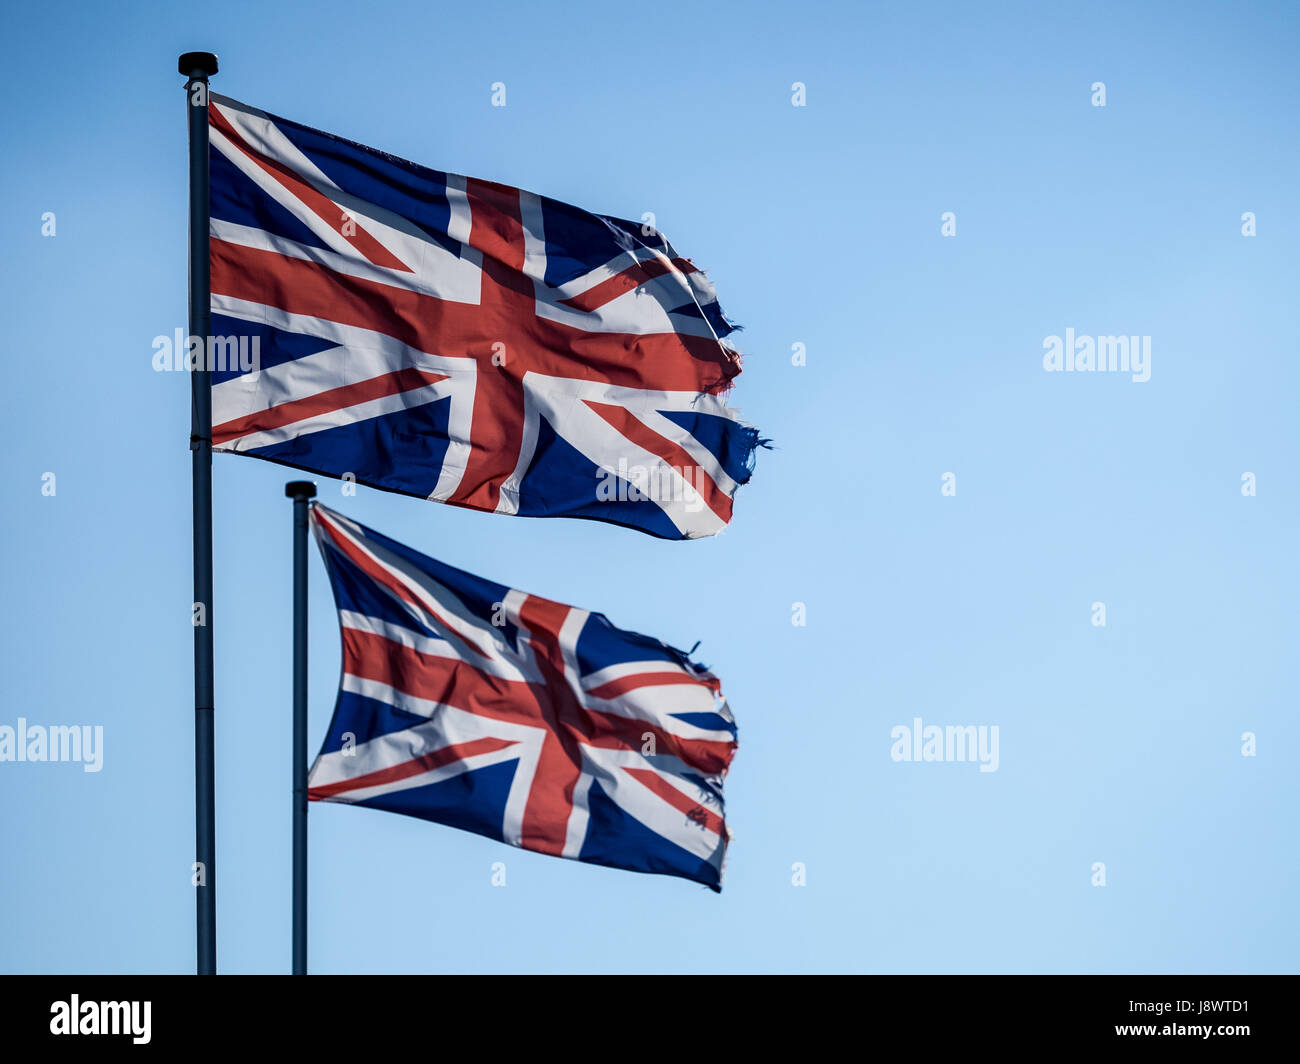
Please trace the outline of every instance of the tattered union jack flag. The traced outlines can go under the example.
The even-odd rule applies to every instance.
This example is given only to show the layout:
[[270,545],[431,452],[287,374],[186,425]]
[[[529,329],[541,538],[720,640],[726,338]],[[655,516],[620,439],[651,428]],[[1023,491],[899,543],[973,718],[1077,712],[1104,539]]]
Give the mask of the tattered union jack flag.
[[683,877],[719,890],[726,843],[722,782],[737,747],[736,726],[713,673],[658,640],[617,628],[603,616],[496,584],[435,561],[316,504],[311,521],[333,584],[343,643],[343,675],[332,723],[309,777],[310,799],[367,805],[457,827],[531,850],[617,868]]
[[730,521],[734,491],[749,478],[758,435],[720,397],[740,369],[738,354],[722,341],[732,330],[705,276],[649,226],[598,215],[519,189],[426,168],[214,95],[210,107],[212,336],[241,339],[244,360],[213,368],[213,447],[415,496],[489,512],[598,519],[674,540],[716,534]]

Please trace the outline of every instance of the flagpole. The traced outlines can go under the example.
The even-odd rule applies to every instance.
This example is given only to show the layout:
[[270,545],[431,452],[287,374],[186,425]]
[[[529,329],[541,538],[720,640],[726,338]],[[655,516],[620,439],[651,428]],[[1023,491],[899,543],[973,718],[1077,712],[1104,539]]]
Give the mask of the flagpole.
[[196,904],[197,974],[216,974],[216,910],[212,526],[211,477],[211,382],[207,338],[210,332],[209,191],[209,135],[207,109],[208,79],[218,71],[217,56],[206,52],[189,52],[178,57],[178,72],[186,77],[189,155],[189,336],[202,338],[198,366],[191,364],[192,421],[191,425],[194,593],[195,738]]
[[307,755],[308,576],[307,572],[309,500],[316,496],[315,484],[304,481],[286,483],[285,495],[293,500],[293,726],[292,753],[293,781],[292,820],[293,881],[292,890],[292,975],[305,975],[307,962]]

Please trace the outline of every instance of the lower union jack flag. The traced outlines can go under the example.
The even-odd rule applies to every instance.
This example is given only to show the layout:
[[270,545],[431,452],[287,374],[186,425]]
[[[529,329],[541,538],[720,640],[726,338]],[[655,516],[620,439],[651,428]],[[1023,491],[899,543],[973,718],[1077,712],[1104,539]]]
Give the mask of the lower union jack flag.
[[429,169],[214,95],[209,106],[211,201],[210,239],[212,343],[223,354],[237,341],[240,359],[212,359],[213,447],[488,513],[596,518],[674,540],[713,535],[731,520],[733,494],[749,478],[758,435],[720,397],[740,369],[738,354],[722,340],[732,331],[705,276],[651,227],[595,214],[516,188]]
[[308,779],[310,799],[365,805],[454,826],[527,849],[592,863],[695,880],[719,892],[726,842],[722,782],[737,747],[736,727],[714,674],[658,640],[617,628],[601,615],[511,589],[447,566],[316,504],[311,523],[331,577],[342,629],[343,673],[333,721]]

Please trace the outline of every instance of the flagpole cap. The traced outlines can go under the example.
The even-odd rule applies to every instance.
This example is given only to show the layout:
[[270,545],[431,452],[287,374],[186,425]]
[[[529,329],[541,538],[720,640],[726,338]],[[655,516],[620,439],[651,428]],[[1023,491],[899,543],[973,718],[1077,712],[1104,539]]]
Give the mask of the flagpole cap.
[[214,53],[206,52],[188,52],[181,55],[178,60],[178,72],[187,77],[192,77],[195,71],[200,71],[206,78],[218,73],[218,59]]
[[285,486],[285,493],[286,497],[296,499],[300,498],[305,499],[313,499],[316,495],[316,486],[313,482],[305,481],[288,482]]

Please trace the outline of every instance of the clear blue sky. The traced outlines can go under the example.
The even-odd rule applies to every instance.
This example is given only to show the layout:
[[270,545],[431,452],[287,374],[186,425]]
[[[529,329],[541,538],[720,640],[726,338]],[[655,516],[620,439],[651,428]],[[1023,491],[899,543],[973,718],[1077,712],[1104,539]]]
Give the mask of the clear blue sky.
[[[194,954],[188,393],[184,377],[151,370],[152,338],[185,324],[186,120],[176,55],[191,48],[220,53],[219,92],[435,167],[496,179],[624,218],[651,211],[678,249],[709,270],[748,359],[733,401],[774,440],[723,537],[678,544],[595,523],[504,519],[321,482],[322,501],[451,565],[608,614],[619,624],[690,646],[723,677],[742,741],[726,788],[733,845],[724,892],[524,853],[476,836],[368,809],[312,807],[311,962],[314,971],[1296,971],[1300,933],[1297,911],[1297,440],[1299,12],[1292,4],[659,4],[653,5],[324,3],[26,4],[5,14],[0,127],[0,285],[5,301],[7,385],[0,394],[5,510],[0,721],[104,726],[104,768],[0,763],[0,971],[192,971]],[[285,972],[289,962],[289,470],[232,456],[215,458],[219,968],[233,972]],[[891,728],[913,720],[1000,727],[1000,769],[891,761]],[[1152,379],[1043,372],[1043,339],[1065,332],[1151,336]],[[311,745],[320,743],[340,663],[330,595],[313,554]],[[957,236],[940,236],[942,212],[956,212]],[[489,105],[495,81],[507,84],[506,108]],[[806,603],[807,627],[791,625],[791,603]],[[807,107],[791,106],[793,82],[807,84]]]

